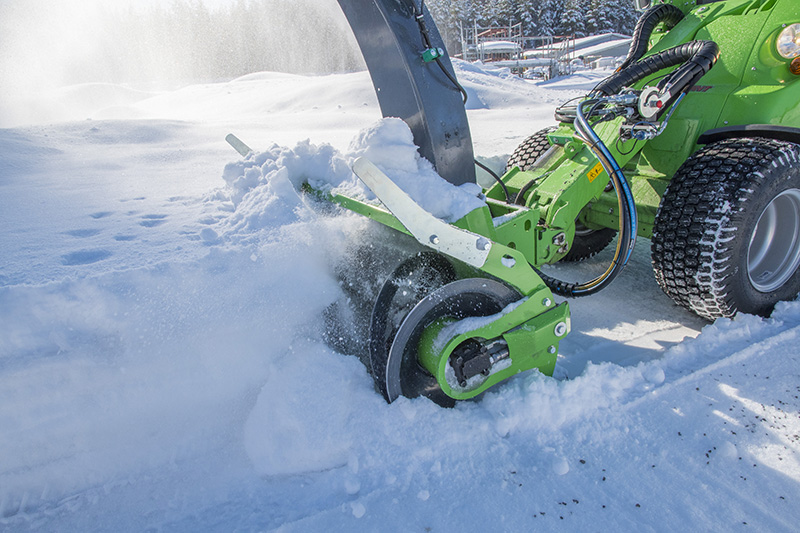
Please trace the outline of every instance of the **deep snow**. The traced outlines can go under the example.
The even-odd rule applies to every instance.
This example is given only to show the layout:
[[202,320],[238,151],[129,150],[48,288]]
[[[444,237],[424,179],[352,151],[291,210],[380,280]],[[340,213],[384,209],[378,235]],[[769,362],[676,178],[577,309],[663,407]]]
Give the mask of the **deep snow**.
[[[350,246],[376,237],[369,223],[353,215],[322,216],[293,192],[292,178],[350,180],[347,165],[371,132],[386,165],[398,157],[407,173],[426,172],[401,131],[384,131],[367,73],[311,77],[263,73],[224,83],[197,85],[165,93],[144,94],[112,86],[87,85],[64,88],[42,99],[38,123],[0,130],[0,527],[10,531],[379,531],[594,531],[614,528],[641,531],[794,531],[800,521],[800,382],[798,378],[799,302],[781,304],[771,319],[743,316],[710,325],[675,306],[657,287],[650,271],[648,242],[641,240],[625,273],[601,295],[573,301],[573,332],[562,344],[555,379],[527,372],[475,400],[446,411],[421,398],[386,405],[356,358],[335,353],[321,342],[322,310],[341,295],[332,267],[346,258]],[[498,167],[523,137],[551,123],[554,105],[582,93],[599,80],[596,72],[534,85],[496,70],[458,63],[458,74],[470,93],[469,116],[477,155]],[[260,154],[242,162],[222,140],[232,130]],[[553,267],[561,276],[586,277],[603,267],[604,254],[586,265]]]

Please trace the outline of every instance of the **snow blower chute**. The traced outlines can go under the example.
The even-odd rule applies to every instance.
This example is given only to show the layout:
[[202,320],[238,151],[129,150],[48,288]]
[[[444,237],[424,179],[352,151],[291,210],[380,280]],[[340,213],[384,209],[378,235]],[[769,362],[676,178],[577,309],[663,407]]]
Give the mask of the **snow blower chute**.
[[[557,125],[532,135],[511,156],[505,174],[481,194],[482,205],[451,225],[428,213],[368,159],[357,159],[352,170],[381,200],[374,204],[339,195],[304,189],[389,227],[399,244],[371,243],[353,257],[361,266],[346,273],[347,300],[329,311],[333,325],[343,313],[351,316],[350,347],[361,356],[386,400],[424,395],[444,406],[473,397],[519,372],[534,369],[551,376],[561,342],[571,329],[569,306],[558,297],[590,296],[608,286],[626,266],[638,236],[650,239],[654,270],[660,286],[677,303],[710,320],[742,312],[767,314],[779,300],[796,298],[800,288],[800,7],[796,0],[636,0],[641,14],[627,57],[617,71],[584,97],[556,109]],[[339,0],[368,66],[384,117],[401,117],[410,127],[420,151],[453,186],[475,181],[475,166],[464,102],[466,91],[460,86],[436,26],[422,0]],[[539,271],[544,264],[585,259],[617,240],[608,268],[594,279],[578,283],[560,281]]]

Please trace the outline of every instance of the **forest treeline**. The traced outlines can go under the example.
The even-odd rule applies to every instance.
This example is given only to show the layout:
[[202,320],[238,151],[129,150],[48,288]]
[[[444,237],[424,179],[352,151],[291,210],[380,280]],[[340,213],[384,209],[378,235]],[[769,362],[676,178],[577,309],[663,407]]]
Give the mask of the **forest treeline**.
[[460,26],[476,24],[483,27],[521,24],[524,36],[561,36],[572,35],[580,37],[602,33],[615,32],[631,35],[638,17],[633,7],[633,0],[425,0],[425,5],[429,8],[449,47],[454,50],[460,45]]

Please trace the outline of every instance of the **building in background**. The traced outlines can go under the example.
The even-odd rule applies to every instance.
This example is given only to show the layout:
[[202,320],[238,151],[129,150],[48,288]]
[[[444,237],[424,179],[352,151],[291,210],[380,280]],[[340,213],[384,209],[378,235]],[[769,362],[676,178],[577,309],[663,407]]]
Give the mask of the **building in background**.
[[468,61],[479,61],[509,68],[515,73],[525,77],[548,79],[556,75],[569,74],[577,67],[600,68],[613,67],[627,55],[631,40],[630,36],[617,33],[606,33],[579,38],[568,36],[523,36],[521,24],[499,27],[480,27],[475,23],[470,27],[461,26],[462,58]]

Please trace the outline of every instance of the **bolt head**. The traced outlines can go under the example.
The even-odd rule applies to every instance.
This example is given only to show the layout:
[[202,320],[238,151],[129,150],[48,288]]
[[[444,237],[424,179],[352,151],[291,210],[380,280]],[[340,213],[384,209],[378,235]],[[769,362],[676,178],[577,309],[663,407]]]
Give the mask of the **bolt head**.
[[550,307],[552,304],[552,300],[549,298],[544,298],[542,302],[542,304],[546,307]]
[[552,345],[548,347],[547,352],[550,354],[555,354],[557,351],[556,347],[553,345]]

